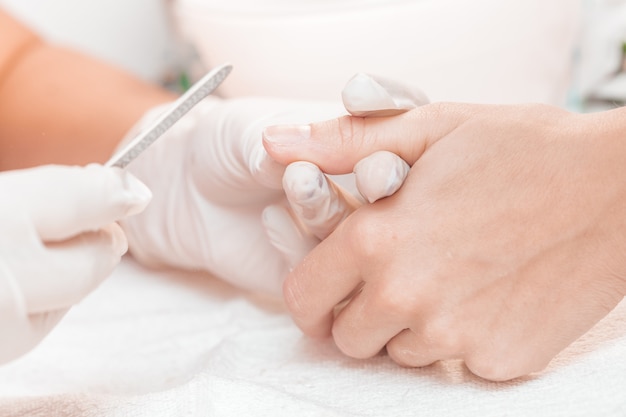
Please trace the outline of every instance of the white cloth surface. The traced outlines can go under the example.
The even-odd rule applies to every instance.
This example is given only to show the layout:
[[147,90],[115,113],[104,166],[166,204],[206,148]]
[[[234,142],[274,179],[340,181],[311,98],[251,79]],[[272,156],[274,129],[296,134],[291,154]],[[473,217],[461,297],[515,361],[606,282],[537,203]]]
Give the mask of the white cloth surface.
[[353,360],[342,355],[330,340],[316,341],[302,336],[278,301],[246,295],[207,275],[189,273],[148,271],[127,258],[110,279],[70,312],[42,344],[23,358],[0,368],[0,416],[113,416],[117,417],[144,416],[419,416],[625,416],[626,409],[626,301],[622,303],[598,325],[555,359],[547,370],[539,374],[506,383],[490,383],[473,376],[457,361],[444,362],[420,369],[401,369],[383,354],[368,360]]

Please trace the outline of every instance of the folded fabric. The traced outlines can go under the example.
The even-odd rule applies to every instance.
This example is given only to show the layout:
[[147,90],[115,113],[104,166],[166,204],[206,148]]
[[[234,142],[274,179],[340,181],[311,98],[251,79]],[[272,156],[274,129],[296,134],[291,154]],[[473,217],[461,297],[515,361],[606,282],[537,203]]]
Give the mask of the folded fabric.
[[74,308],[42,344],[24,358],[0,368],[0,416],[119,417],[158,416],[413,416],[417,415],[440,416],[626,416],[626,302],[621,304],[594,328],[555,359],[547,370],[539,374],[506,383],[492,383],[473,377],[459,361],[441,362],[422,369],[407,369],[399,367],[383,354],[369,360],[353,360],[342,355],[330,340],[316,341],[304,337],[292,323],[280,301],[242,293],[207,275],[167,271],[156,272],[144,269],[128,258],[115,274],[81,304]]

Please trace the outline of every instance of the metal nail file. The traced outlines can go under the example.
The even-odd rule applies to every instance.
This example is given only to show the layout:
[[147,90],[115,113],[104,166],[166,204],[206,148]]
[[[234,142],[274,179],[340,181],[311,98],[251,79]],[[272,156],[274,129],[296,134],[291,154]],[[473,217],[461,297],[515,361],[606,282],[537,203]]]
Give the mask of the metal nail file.
[[233,67],[229,64],[224,64],[213,69],[192,86],[182,95],[162,114],[152,123],[144,129],[124,147],[110,158],[104,165],[108,167],[115,167],[124,168],[133,160],[154,142],[192,108],[203,99],[214,91],[225,79],[230,73]]

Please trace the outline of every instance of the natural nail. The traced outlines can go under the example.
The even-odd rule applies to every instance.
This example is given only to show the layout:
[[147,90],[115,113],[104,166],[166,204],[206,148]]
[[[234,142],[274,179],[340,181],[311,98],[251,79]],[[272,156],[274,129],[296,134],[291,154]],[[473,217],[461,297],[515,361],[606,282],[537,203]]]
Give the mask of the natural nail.
[[311,127],[308,125],[277,125],[268,127],[264,130],[263,135],[265,141],[271,143],[283,145],[297,144],[310,138],[311,132]]

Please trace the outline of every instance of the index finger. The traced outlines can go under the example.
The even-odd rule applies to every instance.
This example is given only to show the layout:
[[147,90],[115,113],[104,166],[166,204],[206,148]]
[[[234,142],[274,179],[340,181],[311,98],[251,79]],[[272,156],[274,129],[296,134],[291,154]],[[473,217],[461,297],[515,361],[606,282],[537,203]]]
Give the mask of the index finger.
[[470,117],[481,105],[469,105],[458,103],[436,103],[419,107],[398,116],[365,118],[347,116],[307,125],[278,125],[267,127],[263,134],[263,144],[269,155],[278,162],[284,164],[302,160],[317,164],[326,174],[343,174],[351,172],[358,161],[377,151],[385,150],[394,153],[411,165],[433,144],[454,130]]
[[325,337],[330,336],[333,319],[334,308],[353,292],[362,283],[360,269],[350,243],[346,227],[350,219],[346,219],[328,238],[323,241],[305,257],[303,261],[288,275],[283,285],[283,292],[285,301],[294,321],[305,334],[315,337]]

